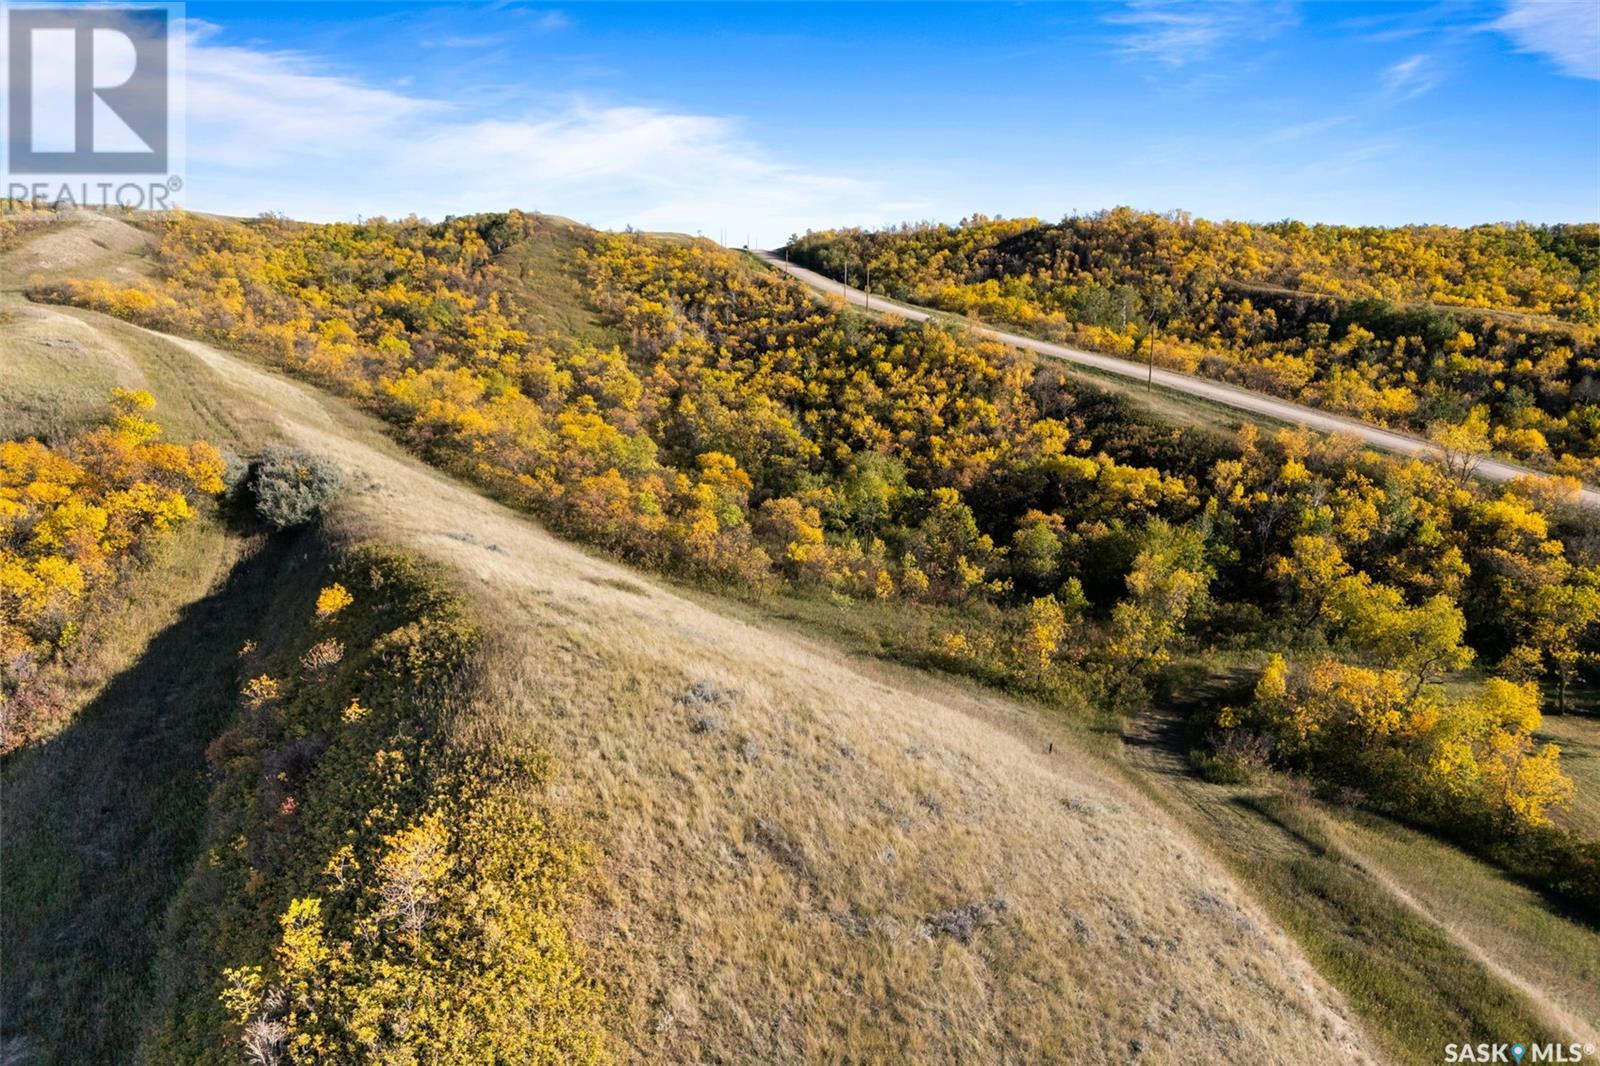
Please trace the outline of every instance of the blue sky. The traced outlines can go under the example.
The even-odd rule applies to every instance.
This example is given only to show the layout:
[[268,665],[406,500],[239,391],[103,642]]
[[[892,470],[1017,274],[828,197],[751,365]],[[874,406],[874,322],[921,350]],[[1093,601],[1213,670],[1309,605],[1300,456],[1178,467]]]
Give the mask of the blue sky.
[[1122,204],[1215,217],[1364,223],[1600,220],[1600,0],[1451,4],[1247,2],[1197,5],[1159,1],[1045,4],[581,4],[570,6],[348,3],[202,3],[188,3],[188,206],[240,214],[272,210],[311,219],[416,213],[430,217],[515,206],[564,214],[598,226],[677,230],[769,245],[806,228],[991,214],[1058,216]]

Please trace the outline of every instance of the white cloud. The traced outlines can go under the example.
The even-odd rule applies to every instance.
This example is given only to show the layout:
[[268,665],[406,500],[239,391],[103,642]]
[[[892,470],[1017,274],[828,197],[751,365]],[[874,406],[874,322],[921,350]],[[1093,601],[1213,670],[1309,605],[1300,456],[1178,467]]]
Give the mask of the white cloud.
[[1409,99],[1422,95],[1434,87],[1439,79],[1432,58],[1426,54],[1416,54],[1394,64],[1384,71],[1382,79],[1386,93],[1392,98]]
[[429,45],[448,48],[457,48],[476,49],[499,45],[505,42],[506,37],[496,34],[486,34],[482,35],[448,35],[437,40],[424,42]]
[[1593,0],[1511,0],[1504,14],[1492,26],[1508,35],[1521,51],[1545,56],[1567,75],[1588,79],[1600,79],[1600,5]]
[[564,12],[557,10],[529,12],[532,25],[541,30],[552,31],[570,28],[573,24],[572,19]]
[[667,229],[773,244],[819,220],[877,223],[889,212],[879,184],[847,175],[816,172],[780,161],[741,135],[736,121],[724,116],[681,113],[652,107],[604,105],[571,95],[511,114],[484,115],[452,102],[415,96],[327,70],[310,56],[214,44],[214,29],[197,25],[188,43],[188,206],[244,216],[272,210],[312,220],[415,213],[429,217],[519,207],[569,215],[598,226]]
[[1131,0],[1124,10],[1105,16],[1105,23],[1128,28],[1118,42],[1121,51],[1130,58],[1151,59],[1176,68],[1201,60],[1229,44],[1265,40],[1294,22],[1293,10],[1285,3],[1232,0],[1206,4],[1191,0]]
[[395,132],[407,122],[443,115],[443,106],[367,85],[350,78],[319,72],[311,61],[296,54],[265,52],[206,43],[215,28],[200,24],[189,34],[186,51],[187,79],[185,95],[189,131],[188,164],[267,168],[311,156],[348,158],[348,146]]
[[1287,125],[1262,135],[1261,144],[1281,144],[1304,140],[1347,125],[1353,121],[1355,116],[1347,113],[1332,115]]

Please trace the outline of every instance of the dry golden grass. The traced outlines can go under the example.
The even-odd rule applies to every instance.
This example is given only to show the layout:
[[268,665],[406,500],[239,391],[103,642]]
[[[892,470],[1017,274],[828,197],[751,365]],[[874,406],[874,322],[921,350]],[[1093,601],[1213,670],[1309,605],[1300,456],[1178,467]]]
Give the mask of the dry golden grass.
[[30,230],[15,249],[0,258],[0,328],[4,335],[4,357],[0,362],[0,438],[68,432],[100,414],[111,386],[147,388],[151,385],[140,366],[116,340],[104,336],[103,331],[57,309],[30,304],[15,294],[33,281],[52,280],[72,274],[127,278],[142,272],[148,237],[126,224],[85,211],[56,224]]
[[624,1061],[1198,1062],[1368,1061],[1368,1044],[1292,944],[1166,816],[1078,751],[1044,752],[1031,733],[1031,712],[987,693],[878,665],[866,668],[831,650],[688,600],[627,569],[589,555],[398,450],[373,422],[333,399],[233,355],[82,314],[72,317],[152,377],[165,417],[185,426],[216,422],[237,439],[279,436],[337,459],[353,484],[336,522],[348,537],[378,537],[448,565],[478,600],[494,641],[490,690],[495,728],[531,737],[554,754],[559,770],[544,799],[577,825],[601,856],[580,930],[613,1002],[614,1051]]
[[0,395],[5,398],[0,418],[0,438],[67,432],[102,413],[111,386],[149,388],[149,382],[137,364],[90,326],[53,309],[30,306],[7,297],[0,326],[4,331],[4,359],[0,361]]
[[56,221],[30,230],[16,247],[0,258],[0,288],[11,291],[30,284],[70,278],[96,277],[127,282],[148,274],[151,266],[146,254],[154,242],[150,235],[124,221],[94,211],[68,210],[55,213]]

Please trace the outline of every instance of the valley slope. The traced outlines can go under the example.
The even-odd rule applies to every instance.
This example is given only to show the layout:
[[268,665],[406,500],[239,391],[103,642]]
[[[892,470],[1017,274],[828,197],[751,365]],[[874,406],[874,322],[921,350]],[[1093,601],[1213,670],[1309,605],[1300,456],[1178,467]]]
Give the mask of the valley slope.
[[[353,488],[332,519],[331,536],[346,543],[379,540],[436,563],[472,600],[488,631],[495,727],[550,751],[559,770],[539,798],[580,830],[598,856],[575,930],[607,995],[611,1050],[622,1061],[1127,1061],[1361,1061],[1380,1056],[1293,943],[1185,830],[1027,707],[959,682],[857,660],[786,630],[741,619],[551,536],[536,523],[411,457],[346,403],[214,346],[160,335],[91,312],[27,304],[15,291],[33,274],[136,270],[143,237],[120,222],[89,215],[37,232],[6,264],[0,380],[7,429],[33,430],[81,417],[107,382],[148,386],[174,425],[247,451],[278,439],[335,459]],[[8,795],[54,770],[46,750],[6,766]],[[6,1013],[43,958],[7,957]],[[7,834],[27,834],[22,812],[7,810]],[[27,1034],[5,1033],[24,1051]]]

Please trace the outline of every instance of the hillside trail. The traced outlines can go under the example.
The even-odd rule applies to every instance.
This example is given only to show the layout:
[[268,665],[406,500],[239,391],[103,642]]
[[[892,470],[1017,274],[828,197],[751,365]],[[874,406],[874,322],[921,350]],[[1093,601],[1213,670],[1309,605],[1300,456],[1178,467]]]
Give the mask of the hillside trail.
[[0,360],[36,358],[29,344],[55,333],[92,333],[94,346],[162,380],[161,407],[246,444],[271,436],[335,459],[348,479],[335,528],[351,538],[380,538],[448,566],[478,603],[491,638],[489,690],[505,732],[523,734],[552,753],[558,770],[541,799],[594,843],[598,871],[578,929],[616,1003],[619,1056],[648,1061],[812,1061],[850,1054],[956,1061],[1381,1061],[1368,1037],[1291,941],[1184,828],[1031,708],[969,684],[853,657],[792,632],[721,614],[638,572],[588,553],[401,450],[378,423],[328,394],[212,345],[156,333],[93,312],[27,303],[17,290],[32,275],[139,272],[144,235],[95,215],[32,239],[0,267],[0,310],[27,317],[29,333],[0,332]]
[[[1432,909],[1403,886],[1331,816],[1318,819],[1340,853],[1340,858],[1371,878],[1406,909],[1446,935],[1463,952],[1501,980],[1523,992],[1548,1028],[1578,1042],[1600,1045],[1600,1035],[1589,1021],[1561,1004],[1561,997],[1515,966],[1515,959],[1501,959],[1475,941],[1467,931]],[[1222,831],[1230,818],[1212,815],[1218,804],[1197,798],[1197,793],[1220,793],[1224,791],[1201,780],[1188,765],[1183,718],[1169,707],[1152,706],[1130,721],[1125,731],[1128,762],[1153,782],[1161,782],[1187,810]],[[1276,838],[1278,830],[1260,819],[1251,819],[1251,831]],[[1259,836],[1255,842],[1256,847],[1270,846]],[[1206,833],[1197,833],[1201,840],[1213,839]]]
[[1497,977],[1516,988],[1528,997],[1552,1031],[1564,1034],[1571,1040],[1600,1047],[1600,1030],[1576,1013],[1561,1004],[1560,997],[1486,949],[1457,924],[1436,913],[1395,879],[1380,862],[1365,853],[1333,818],[1327,822],[1339,847],[1354,864],[1410,910],[1446,934],[1470,957],[1477,961]]

